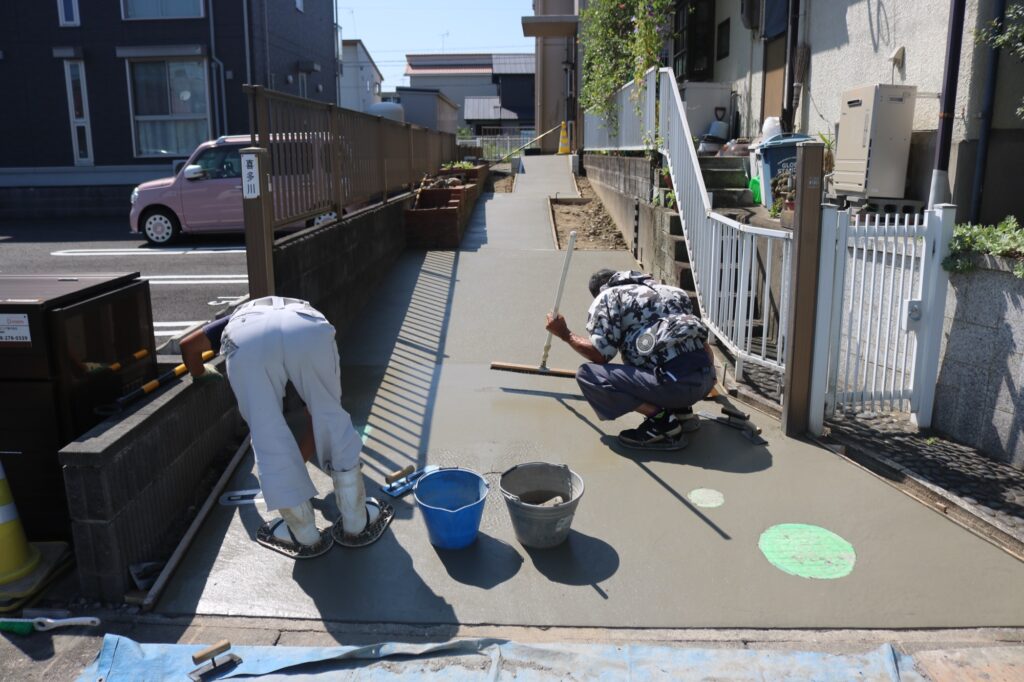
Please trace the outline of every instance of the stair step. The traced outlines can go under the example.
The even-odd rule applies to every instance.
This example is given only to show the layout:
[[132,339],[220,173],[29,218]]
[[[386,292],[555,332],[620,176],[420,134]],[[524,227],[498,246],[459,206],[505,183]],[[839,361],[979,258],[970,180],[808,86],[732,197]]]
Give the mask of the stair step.
[[670,235],[669,239],[672,244],[673,261],[688,264],[690,260],[684,235]]
[[676,213],[670,217],[669,234],[675,236],[681,236],[683,233],[681,216],[677,213]]
[[699,156],[698,161],[699,165],[702,170],[709,169],[732,169],[745,170],[744,157],[738,157],[704,156]]
[[747,189],[717,189],[709,192],[712,196],[712,208],[728,208],[748,206],[753,205],[753,196],[751,190]]
[[709,190],[714,190],[731,188],[742,189],[746,188],[748,183],[748,179],[745,171],[741,169],[727,168],[707,168],[702,170],[705,187]]

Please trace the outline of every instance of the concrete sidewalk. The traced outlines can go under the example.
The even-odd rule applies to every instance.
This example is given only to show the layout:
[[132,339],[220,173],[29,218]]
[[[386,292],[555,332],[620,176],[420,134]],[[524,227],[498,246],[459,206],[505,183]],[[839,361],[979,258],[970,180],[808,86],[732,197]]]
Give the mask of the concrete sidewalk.
[[[324,558],[296,563],[256,545],[252,539],[262,517],[257,507],[219,507],[211,516],[157,609],[170,616],[231,616],[439,626],[449,636],[465,625],[666,628],[920,628],[1024,625],[1024,565],[824,449],[782,436],[773,419],[755,415],[770,445],[756,447],[718,424],[706,423],[684,452],[661,454],[620,451],[613,434],[640,421],[635,414],[610,423],[598,422],[571,380],[490,371],[489,362],[538,363],[544,341],[543,314],[550,307],[563,255],[553,248],[545,203],[548,191],[573,184],[565,157],[524,157],[526,171],[513,193],[482,198],[460,251],[406,253],[342,344],[344,403],[364,430],[367,488],[375,491],[385,473],[409,463],[465,466],[485,474],[492,486],[477,544],[457,553],[433,549],[411,496],[397,502],[393,529],[377,544],[364,550],[335,549]],[[540,460],[567,463],[585,479],[587,488],[566,545],[547,551],[528,550],[516,543],[497,485],[498,474],[515,463]],[[787,523],[813,524],[834,532],[852,544],[857,560],[850,575],[834,580],[801,578],[772,566],[758,547],[764,530]],[[573,330],[582,331],[589,299],[585,281],[594,269],[636,267],[628,252],[576,252],[562,308]],[[336,517],[328,478],[317,473],[318,507],[328,520]],[[580,359],[556,340],[550,365],[573,368]],[[696,489],[719,491],[725,503],[713,508],[697,506]],[[232,481],[231,488],[254,487],[251,459]]]

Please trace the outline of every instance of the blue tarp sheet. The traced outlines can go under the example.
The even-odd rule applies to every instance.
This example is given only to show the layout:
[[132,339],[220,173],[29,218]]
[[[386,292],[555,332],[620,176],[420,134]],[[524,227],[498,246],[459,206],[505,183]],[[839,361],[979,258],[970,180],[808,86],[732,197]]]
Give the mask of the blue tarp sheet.
[[[304,647],[235,646],[230,650],[242,658],[242,663],[228,673],[212,679],[311,680],[356,677],[361,680],[393,680],[415,676],[462,680],[648,680],[661,679],[802,680],[844,679],[925,682],[914,670],[913,659],[898,653],[888,644],[862,654],[835,654],[781,650],[713,649],[639,645],[539,644],[531,645],[492,639],[471,639],[432,644],[385,643],[368,646]],[[83,682],[108,682],[180,679],[196,667],[189,657],[203,645],[141,644],[123,636],[107,635],[96,659],[78,679]]]

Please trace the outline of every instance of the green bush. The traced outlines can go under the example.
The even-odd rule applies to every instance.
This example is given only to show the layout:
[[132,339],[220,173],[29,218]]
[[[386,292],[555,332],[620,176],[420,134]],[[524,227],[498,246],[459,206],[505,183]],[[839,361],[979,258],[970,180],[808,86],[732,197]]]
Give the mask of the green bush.
[[943,265],[948,271],[961,273],[970,271],[975,268],[973,257],[977,255],[990,255],[1012,259],[1017,261],[1014,267],[1014,274],[1020,278],[1024,278],[1024,233],[1016,217],[1011,215],[996,225],[959,224],[955,228],[950,247],[950,255],[943,261]]

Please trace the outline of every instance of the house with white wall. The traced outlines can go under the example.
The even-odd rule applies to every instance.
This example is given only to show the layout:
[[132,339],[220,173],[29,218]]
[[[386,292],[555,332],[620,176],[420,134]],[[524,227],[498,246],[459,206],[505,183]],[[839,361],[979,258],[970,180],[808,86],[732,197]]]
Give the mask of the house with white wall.
[[[712,81],[731,85],[729,105],[732,134],[756,137],[766,116],[779,116],[792,131],[839,136],[852,133],[839,128],[843,92],[858,86],[880,84],[911,85],[917,87],[906,194],[909,199],[927,200],[935,151],[951,3],[947,1],[855,0],[841,3],[827,0],[678,0],[674,17],[674,37],[666,46],[666,56],[680,83]],[[952,202],[958,205],[958,219],[966,219],[971,207],[979,139],[983,137],[986,84],[992,79],[993,95],[983,186],[978,219],[994,223],[1008,214],[1024,215],[1024,197],[1014,186],[1020,159],[1024,151],[1024,122],[1015,112],[1024,93],[1024,65],[1004,53],[993,76],[990,72],[992,50],[975,37],[995,16],[995,0],[967,0],[962,27],[963,32],[950,153],[949,178]]]
[[344,39],[342,43],[342,63],[338,104],[343,107],[366,112],[371,105],[381,102],[381,87],[383,76],[370,55],[364,43],[357,39]]

